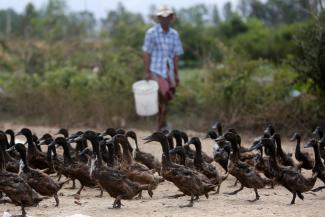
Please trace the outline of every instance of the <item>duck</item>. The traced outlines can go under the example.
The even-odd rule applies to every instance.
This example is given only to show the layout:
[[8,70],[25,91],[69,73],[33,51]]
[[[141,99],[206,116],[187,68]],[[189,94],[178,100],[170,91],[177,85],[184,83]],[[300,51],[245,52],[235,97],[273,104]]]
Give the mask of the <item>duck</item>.
[[302,162],[302,163],[301,167],[307,170],[310,170],[314,168],[314,164],[315,164],[314,160],[313,160],[308,152],[301,152],[300,144],[301,142],[301,136],[300,134],[296,132],[292,137],[290,140],[293,142],[294,141],[296,141],[295,158],[298,160],[296,161]]
[[[102,157],[100,153],[99,145],[97,142],[94,134],[90,134],[87,138],[92,138],[94,142],[93,145],[94,153],[96,157],[91,159],[91,163],[90,176],[98,182],[101,187],[106,190],[111,197],[115,198],[113,205],[113,208],[121,208],[122,204],[121,201],[122,199],[126,200],[130,200],[141,193],[144,190],[148,190],[148,194],[152,196],[152,192],[149,185],[142,185],[137,182],[131,181],[126,174],[120,171],[108,166],[103,165],[102,161]],[[115,154],[112,151],[111,154]],[[113,145],[111,147],[115,148]]]
[[15,135],[17,136],[22,135],[26,137],[28,146],[28,161],[29,165],[33,168],[39,169],[41,170],[46,169],[50,167],[48,160],[47,162],[47,157],[46,153],[40,151],[36,148],[33,140],[33,136],[31,130],[27,128],[23,128]]
[[[230,153],[231,147],[230,142],[226,140],[222,140],[216,141],[219,136],[222,136],[222,134],[220,134],[219,135],[213,130],[209,130],[204,138],[205,139],[211,138],[210,139],[214,141],[213,146],[213,157],[214,161],[220,165],[224,170],[227,174],[228,170],[228,160]],[[216,123],[219,124],[219,122]],[[221,132],[222,133],[222,129]]]
[[158,174],[160,173],[161,165],[161,164],[158,159],[155,158],[152,154],[140,151],[139,147],[138,146],[138,141],[136,133],[133,131],[128,131],[125,135],[128,139],[129,137],[132,138],[135,142],[135,146],[136,146],[134,154],[134,160],[141,163],[145,165],[150,169],[154,169]]
[[[144,184],[149,185],[151,190],[152,190],[156,189],[159,183],[159,181],[158,177],[155,177],[154,174],[155,170],[150,170],[149,168],[142,164],[137,162],[134,162],[131,156],[129,148],[129,144],[127,139],[124,135],[120,134],[116,134],[113,138],[113,141],[115,145],[114,147],[116,147],[119,143],[122,147],[123,152],[123,156],[122,161],[120,166],[120,170],[126,174],[131,181],[137,182],[141,184]],[[142,197],[141,191],[138,198]]]
[[[18,174],[6,171],[6,167],[4,159],[4,153],[5,151],[3,146],[0,146],[0,192],[5,193],[10,199],[12,203],[18,206],[21,206],[22,211],[22,215],[21,216],[25,217],[27,213],[26,212],[25,207],[36,206],[44,199],[38,195],[31,187],[30,185],[21,178]],[[0,133],[1,138],[2,137],[6,135]]]
[[[176,146],[175,149],[182,149],[184,150],[187,157],[191,159],[194,159],[195,153],[195,151],[191,149],[190,148],[189,146],[185,147],[183,147],[183,139],[186,143],[188,141],[188,137],[186,133],[178,130],[176,129],[175,129],[170,132],[169,133],[170,136],[174,137],[176,142]],[[207,153],[202,152],[202,156],[203,160],[209,163],[210,163],[214,160],[206,154]],[[177,159],[176,156],[172,155],[171,156],[172,161],[177,163]],[[176,151],[173,153],[177,153],[179,151]]]
[[154,141],[158,142],[161,144],[163,152],[162,157],[162,164],[161,173],[163,178],[171,182],[182,192],[186,195],[191,197],[189,204],[180,206],[181,207],[192,207],[194,203],[194,199],[198,199],[200,195],[205,195],[208,199],[208,193],[215,190],[216,185],[212,184],[208,178],[204,175],[194,170],[181,165],[176,164],[171,161],[169,153],[169,147],[167,138],[162,132],[156,132],[151,135],[145,138],[145,144]]
[[[260,155],[256,158],[256,162],[255,166],[256,170],[260,171],[261,172],[265,175],[265,177],[271,180],[271,189],[273,189],[275,184],[276,184],[275,177],[276,175],[274,170],[272,166],[272,158],[269,157],[271,156],[265,155],[263,153],[264,147],[262,146],[259,148],[258,148]],[[251,151],[255,149],[253,147],[259,143],[261,138],[265,138],[263,137],[260,138],[255,140],[252,145],[250,149]]]
[[325,163],[325,136],[321,128],[320,127],[316,127],[314,131],[313,130],[313,135],[318,137],[319,145],[320,155],[323,160],[324,160],[324,165]]
[[[9,135],[10,139],[9,143],[9,147],[7,148],[14,146],[16,143],[15,132],[11,129],[7,129],[5,132],[5,134]],[[19,154],[16,152],[9,152],[10,155],[17,160],[21,159],[20,158]],[[24,141],[18,141],[18,143],[24,143]]]
[[218,194],[220,190],[221,183],[228,177],[228,173],[224,176],[220,176],[219,173],[215,167],[211,164],[204,161],[203,162],[202,155],[202,148],[200,139],[198,137],[194,137],[189,140],[184,147],[188,146],[188,145],[192,144],[194,145],[196,150],[194,158],[194,165],[195,169],[207,176],[211,181],[211,183],[217,185],[218,187],[216,193]]
[[248,201],[253,202],[258,201],[260,197],[258,193],[258,189],[264,188],[266,185],[271,183],[270,180],[264,178],[260,176],[260,175],[255,168],[249,164],[245,162],[242,162],[239,158],[239,148],[237,139],[236,134],[235,134],[231,132],[227,132],[224,136],[220,137],[219,140],[224,139],[228,140],[231,143],[232,151],[229,158],[228,169],[229,173],[235,177],[241,184],[241,188],[233,192],[226,194],[232,195],[236,194],[241,191],[244,187],[249,188],[253,188],[255,193],[255,199]]
[[[84,186],[89,187],[93,187],[97,186],[97,185],[96,181],[91,178],[89,173],[90,169],[89,166],[83,163],[76,161],[74,161],[71,157],[67,143],[67,140],[63,137],[58,137],[48,146],[50,147],[55,145],[62,146],[63,148],[64,165],[64,169],[63,174],[67,176],[68,178],[75,179],[79,181],[81,185],[75,195],[80,195],[81,191],[83,190]],[[102,191],[101,194],[102,196]]]
[[217,121],[216,121],[214,125],[213,124],[212,129],[216,130],[212,132],[218,133],[217,134],[217,137],[220,136],[224,135],[223,134],[223,130],[221,122]]
[[[303,147],[308,148],[312,148],[314,149],[315,161],[314,167],[312,170],[313,172],[317,172],[318,174],[318,176],[317,177],[325,184],[325,167],[321,160],[320,154],[319,147],[317,140],[313,139],[312,139]],[[314,189],[311,191],[315,192],[319,191],[325,188],[325,185],[324,186]]]
[[[13,156],[8,153],[12,153],[14,152],[7,151],[3,153],[3,158],[6,163],[6,170],[9,172],[18,173],[19,171],[19,161],[16,159],[12,157]],[[3,146],[4,149],[9,149],[10,147],[10,146],[7,139],[6,135],[4,132],[0,131],[0,146]]]
[[20,154],[21,158],[21,163],[20,167],[19,176],[23,178],[35,191],[41,195],[46,196],[52,196],[55,198],[56,204],[55,206],[58,207],[59,203],[58,192],[67,181],[66,181],[59,183],[54,182],[52,178],[48,175],[38,170],[30,168],[27,161],[26,156],[26,149],[24,145],[20,143],[18,143],[14,146],[9,149],[13,149],[15,150]]
[[[63,174],[64,168],[63,161],[63,157],[57,154],[55,146],[49,146],[53,141],[53,137],[49,133],[45,133],[39,140],[39,145],[46,145],[48,146],[47,151],[47,160],[51,166],[47,169],[52,170],[57,173],[58,177],[58,181],[60,181],[61,177]],[[52,171],[51,172],[52,174]]]
[[272,136],[273,140],[274,139],[276,146],[277,156],[281,165],[287,166],[291,166],[297,168],[295,169],[300,169],[301,165],[302,164],[296,165],[293,159],[292,158],[292,154],[288,154],[283,151],[282,146],[281,137],[279,133],[274,133]]
[[290,204],[295,204],[295,200],[297,195],[302,201],[304,198],[303,193],[311,190],[314,186],[317,179],[318,173],[317,171],[313,173],[311,177],[309,178],[304,177],[295,167],[291,166],[286,166],[279,164],[277,158],[277,154],[275,146],[275,140],[268,138],[262,138],[259,143],[254,147],[257,148],[263,146],[267,146],[270,152],[270,156],[272,159],[272,166],[274,169],[276,177],[276,182],[284,187],[292,193],[293,197]]
[[[213,158],[212,158],[205,153],[206,152],[201,151],[202,157],[204,161],[208,163],[212,163],[213,162]],[[184,146],[184,150],[185,149],[187,155],[192,156],[192,160],[193,159],[195,155],[195,151],[191,150],[189,146]],[[180,131],[181,138],[183,139],[184,144],[188,142],[188,136],[186,132],[182,131]]]
[[[115,147],[114,148],[115,154],[114,154],[116,165],[117,167],[118,165],[116,164],[119,164],[122,160],[122,151],[120,146],[118,145]],[[101,134],[99,134],[103,137],[107,136],[108,135],[112,138],[117,134],[117,130],[113,128],[108,128]],[[124,134],[120,129],[120,132],[118,132]]]

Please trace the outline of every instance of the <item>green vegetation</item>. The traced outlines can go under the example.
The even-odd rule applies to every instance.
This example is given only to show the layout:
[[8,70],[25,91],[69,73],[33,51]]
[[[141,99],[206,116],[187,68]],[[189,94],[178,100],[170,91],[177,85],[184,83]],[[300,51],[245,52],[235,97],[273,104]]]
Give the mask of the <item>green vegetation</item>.
[[[307,129],[316,124],[324,124],[325,110],[325,50],[324,1],[299,0],[294,2],[273,0],[264,1],[252,0],[241,0],[236,12],[230,2],[223,7],[223,16],[220,16],[217,6],[198,5],[176,11],[178,18],[174,25],[179,32],[186,52],[181,61],[181,84],[170,108],[171,122],[177,127],[196,129],[206,129],[216,118],[232,126],[248,128],[274,121],[281,127],[287,128],[291,126],[301,129]],[[152,24],[139,14],[128,12],[121,3],[115,11],[109,11],[106,17],[99,23],[89,11],[69,13],[63,0],[49,0],[47,6],[38,10],[32,4],[28,4],[24,13],[19,14],[11,10],[0,10],[0,86],[4,93],[0,93],[0,109],[1,119],[6,119],[69,126],[87,125],[92,126],[138,126],[144,123],[148,126],[152,120],[138,118],[134,113],[133,98],[131,87],[133,82],[144,77],[141,48],[145,32]]]

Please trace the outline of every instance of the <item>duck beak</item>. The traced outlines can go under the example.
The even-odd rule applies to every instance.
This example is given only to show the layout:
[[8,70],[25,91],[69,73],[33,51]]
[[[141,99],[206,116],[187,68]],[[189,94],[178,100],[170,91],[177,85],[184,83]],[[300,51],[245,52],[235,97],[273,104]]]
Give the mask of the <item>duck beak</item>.
[[259,142],[255,144],[254,144],[250,147],[249,151],[252,151],[260,148],[264,145],[260,142]]
[[100,136],[104,137],[108,135],[106,132],[104,132],[99,135]]
[[152,136],[149,136],[143,139],[145,141],[144,144],[148,143],[153,141],[153,140]]
[[308,143],[304,145],[304,148],[309,148],[313,146],[312,143],[312,141],[309,141]]
[[23,135],[21,131],[19,131],[19,132],[14,135],[17,136]]
[[51,147],[55,145],[56,143],[54,139],[48,146],[49,147]]
[[217,129],[217,128],[219,124],[219,122],[216,122],[212,127],[212,129]]
[[7,152],[9,152],[15,150],[15,146],[14,146],[10,147],[11,148],[4,150]]
[[223,136],[219,136],[216,140],[215,138],[215,142],[220,142],[225,141],[225,137]]
[[46,139],[43,139],[38,141],[40,143],[37,145],[41,145],[39,146],[46,144],[47,140]]

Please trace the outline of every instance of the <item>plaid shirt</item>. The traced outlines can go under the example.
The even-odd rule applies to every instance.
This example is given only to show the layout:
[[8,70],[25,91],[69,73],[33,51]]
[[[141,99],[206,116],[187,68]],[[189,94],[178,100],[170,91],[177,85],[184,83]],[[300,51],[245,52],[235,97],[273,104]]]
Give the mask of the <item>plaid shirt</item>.
[[150,71],[159,75],[163,77],[163,78],[167,78],[168,72],[167,63],[169,67],[169,76],[174,79],[174,66],[173,59],[175,56],[179,56],[184,53],[181,41],[180,40],[178,32],[172,28],[169,28],[169,30],[166,34],[163,30],[160,24],[158,24],[146,31],[146,33],[143,48],[142,48],[144,52],[151,55],[150,64]]

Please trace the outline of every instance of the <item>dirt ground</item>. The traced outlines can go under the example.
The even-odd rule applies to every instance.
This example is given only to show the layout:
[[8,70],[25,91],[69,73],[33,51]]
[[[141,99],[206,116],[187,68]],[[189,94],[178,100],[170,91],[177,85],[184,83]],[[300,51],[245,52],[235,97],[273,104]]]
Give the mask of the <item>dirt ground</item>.
[[[41,217],[72,216],[88,216],[97,217],[112,216],[116,217],[121,216],[151,216],[160,217],[183,216],[214,216],[248,216],[252,217],[259,216],[267,217],[276,216],[297,217],[301,216],[320,217],[325,217],[325,191],[314,194],[309,192],[304,194],[306,200],[302,201],[297,197],[295,205],[289,205],[292,198],[292,194],[280,186],[276,186],[275,189],[263,189],[259,190],[260,200],[254,203],[247,201],[250,199],[255,199],[255,195],[252,189],[245,189],[236,195],[232,196],[225,195],[224,192],[232,192],[240,186],[233,187],[235,180],[231,175],[222,185],[220,195],[211,195],[209,199],[201,197],[199,201],[195,203],[193,208],[179,208],[179,206],[188,203],[189,197],[183,197],[176,199],[169,199],[168,196],[180,193],[174,185],[166,181],[160,184],[154,192],[153,198],[151,198],[144,192],[144,198],[139,200],[126,201],[122,201],[124,206],[120,209],[111,209],[113,200],[105,191],[103,198],[98,198],[99,191],[95,189],[86,188],[81,192],[80,204],[75,203],[76,199],[72,196],[78,189],[65,189],[71,186],[71,183],[66,184],[60,192],[60,206],[56,209],[54,198],[50,198],[41,202],[38,207],[28,207],[26,210],[29,216]],[[161,154],[161,146],[157,143],[142,144],[141,139],[150,134],[150,132],[141,131],[137,131],[141,150],[152,153],[160,160]],[[20,208],[7,203],[5,204],[0,204],[0,215],[6,210],[11,214],[20,214]],[[32,131],[36,133],[40,136],[46,132],[55,133],[58,128],[31,127]],[[203,150],[207,153],[211,155],[212,151],[212,142],[209,140],[203,140]],[[0,123],[0,130],[11,128],[17,131],[22,126]],[[292,152],[294,149],[294,144],[290,142],[284,141],[284,147],[286,151]],[[243,144],[249,144],[253,141],[253,137],[248,136],[243,138]],[[203,137],[203,133],[189,132],[189,136],[196,136]],[[320,186],[323,184],[318,180],[315,186]],[[304,171],[305,176],[310,176],[309,172]],[[224,173],[222,169],[218,167],[220,173]],[[73,132],[78,129],[74,129]]]

